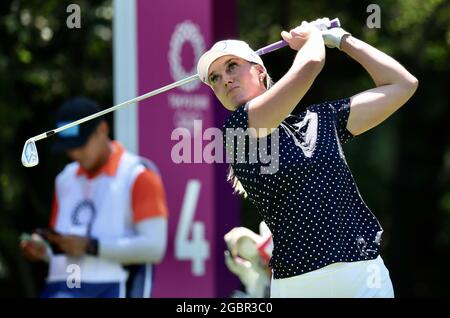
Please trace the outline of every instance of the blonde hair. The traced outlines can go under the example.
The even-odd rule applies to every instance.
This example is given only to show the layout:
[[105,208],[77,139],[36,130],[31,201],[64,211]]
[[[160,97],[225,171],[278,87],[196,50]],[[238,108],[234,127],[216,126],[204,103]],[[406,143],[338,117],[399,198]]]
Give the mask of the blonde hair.
[[274,84],[274,82],[269,74],[266,72],[265,76],[265,80],[264,83],[267,90],[271,88]]
[[271,77],[268,73],[264,66],[255,62],[249,62],[254,65],[258,65],[262,66],[265,71],[264,75],[265,75],[264,81],[264,85],[266,89],[266,90],[271,88],[272,87],[274,83]]
[[247,198],[248,195],[241,183],[235,175],[232,167],[230,164],[229,169],[227,179],[231,184],[235,194],[241,195],[245,198]]

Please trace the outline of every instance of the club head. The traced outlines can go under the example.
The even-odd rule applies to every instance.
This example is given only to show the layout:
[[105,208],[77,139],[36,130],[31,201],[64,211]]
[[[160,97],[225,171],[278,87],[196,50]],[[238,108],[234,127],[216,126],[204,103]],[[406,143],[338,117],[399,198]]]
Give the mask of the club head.
[[24,146],[21,159],[23,166],[28,167],[32,167],[38,165],[39,161],[39,159],[35,141],[32,137],[26,141],[26,142]]

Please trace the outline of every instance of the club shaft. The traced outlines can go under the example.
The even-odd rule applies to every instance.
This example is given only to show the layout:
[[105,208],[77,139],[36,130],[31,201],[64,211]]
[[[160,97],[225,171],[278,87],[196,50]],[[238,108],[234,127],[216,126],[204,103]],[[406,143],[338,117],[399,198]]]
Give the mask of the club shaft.
[[138,102],[145,99],[159,94],[174,88],[181,86],[198,79],[198,75],[196,74],[191,76],[160,88],[147,93],[109,108],[83,118],[42,134],[33,137],[34,141],[37,141],[48,137],[52,135],[80,124],[119,109],[130,104]]

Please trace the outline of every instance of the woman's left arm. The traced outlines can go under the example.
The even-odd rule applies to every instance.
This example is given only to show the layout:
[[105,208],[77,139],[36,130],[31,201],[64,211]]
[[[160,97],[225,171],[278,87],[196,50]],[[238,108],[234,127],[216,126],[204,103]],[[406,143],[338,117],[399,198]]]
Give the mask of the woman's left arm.
[[346,128],[354,135],[358,135],[376,126],[382,122],[402,106],[413,95],[417,88],[418,84],[418,80],[411,74],[399,63],[389,56],[366,43],[351,36],[345,36],[342,40],[340,44],[341,49],[365,68],[375,82],[376,87],[362,92],[351,97],[350,109],[350,113]]

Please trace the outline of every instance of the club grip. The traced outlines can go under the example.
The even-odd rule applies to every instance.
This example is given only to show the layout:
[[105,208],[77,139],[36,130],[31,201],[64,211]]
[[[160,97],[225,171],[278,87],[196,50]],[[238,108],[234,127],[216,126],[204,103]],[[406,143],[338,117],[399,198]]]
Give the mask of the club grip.
[[[287,41],[281,40],[277,42],[264,47],[259,49],[255,52],[259,55],[263,55],[268,53],[279,49],[284,47],[288,45]],[[330,29],[333,28],[340,27],[341,25],[339,19],[340,18],[336,18],[330,21]]]

